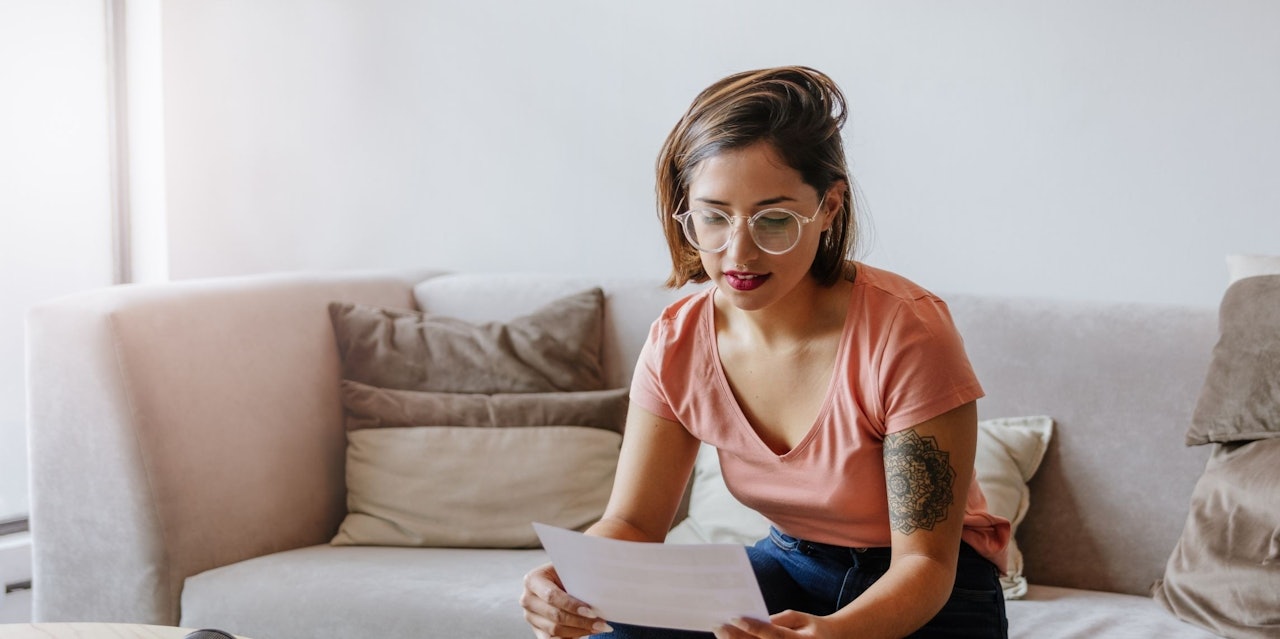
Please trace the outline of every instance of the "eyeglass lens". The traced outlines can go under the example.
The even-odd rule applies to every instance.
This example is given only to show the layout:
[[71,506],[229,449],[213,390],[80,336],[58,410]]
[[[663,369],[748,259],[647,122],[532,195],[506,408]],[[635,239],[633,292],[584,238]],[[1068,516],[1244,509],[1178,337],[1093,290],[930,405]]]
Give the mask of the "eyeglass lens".
[[[774,254],[785,253],[795,246],[799,239],[801,224],[795,214],[780,208],[761,212],[749,219],[748,226],[752,238],[760,249]],[[727,247],[734,231],[734,221],[725,213],[714,210],[690,211],[683,221],[683,227],[687,238],[697,249],[707,252],[719,252]]]

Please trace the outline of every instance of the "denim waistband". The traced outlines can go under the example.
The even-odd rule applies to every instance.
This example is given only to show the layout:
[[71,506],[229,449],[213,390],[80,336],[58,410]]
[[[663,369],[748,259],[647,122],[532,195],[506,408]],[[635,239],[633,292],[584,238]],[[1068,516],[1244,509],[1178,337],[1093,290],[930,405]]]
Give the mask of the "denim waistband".
[[[770,539],[783,550],[799,552],[805,555],[823,557],[849,565],[883,564],[887,566],[891,559],[892,551],[890,547],[849,547],[810,541],[794,537],[781,532],[775,527],[770,528]],[[975,559],[987,562],[989,561],[967,543],[962,541],[959,556],[960,561]]]
[[848,547],[811,541],[794,537],[781,532],[775,527],[770,528],[770,537],[773,543],[784,550],[797,552],[809,556],[818,556],[834,560],[841,563],[852,565],[867,562],[888,564],[891,558],[891,547]]

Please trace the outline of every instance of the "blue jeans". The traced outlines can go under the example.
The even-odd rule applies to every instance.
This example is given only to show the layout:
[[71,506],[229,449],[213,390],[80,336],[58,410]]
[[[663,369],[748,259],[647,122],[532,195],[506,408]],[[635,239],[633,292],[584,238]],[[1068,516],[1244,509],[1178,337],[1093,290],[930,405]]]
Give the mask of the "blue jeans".
[[[790,609],[820,616],[830,615],[849,603],[877,581],[889,569],[890,548],[849,548],[799,540],[771,528],[770,536],[746,549],[770,614]],[[997,568],[966,543],[961,543],[956,580],[950,599],[935,617],[910,637],[923,639],[964,638],[1006,639],[1007,635],[1005,605]],[[612,639],[707,639],[714,636],[709,633],[654,628],[609,622],[615,632],[596,637]]]

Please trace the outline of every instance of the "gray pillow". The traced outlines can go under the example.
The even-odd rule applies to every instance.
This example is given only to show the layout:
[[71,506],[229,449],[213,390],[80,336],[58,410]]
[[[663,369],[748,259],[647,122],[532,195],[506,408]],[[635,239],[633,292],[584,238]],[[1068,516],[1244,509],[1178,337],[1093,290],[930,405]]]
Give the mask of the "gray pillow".
[[1280,274],[1243,278],[1229,287],[1220,306],[1220,339],[1214,349],[1213,358],[1186,437],[1188,446],[1219,442],[1237,442],[1280,437]]
[[1272,638],[1280,636],[1280,439],[1267,439],[1254,442],[1217,445],[1192,494],[1190,512],[1182,535],[1167,564],[1164,578],[1153,589],[1154,598],[1178,617],[1222,635],[1237,638]]
[[507,394],[439,393],[379,388],[344,379],[341,387],[342,403],[346,412],[346,427],[348,431],[377,428],[402,428],[422,426],[488,427],[492,428],[569,425],[599,428],[621,433],[626,415],[629,392],[624,388],[599,391]]
[[503,323],[474,324],[460,320],[413,311],[334,302],[329,308],[342,363],[343,378],[376,387],[404,390],[456,393],[539,393],[559,391],[592,391],[606,388],[601,360],[604,304],[603,290],[595,288],[554,301],[526,316]]

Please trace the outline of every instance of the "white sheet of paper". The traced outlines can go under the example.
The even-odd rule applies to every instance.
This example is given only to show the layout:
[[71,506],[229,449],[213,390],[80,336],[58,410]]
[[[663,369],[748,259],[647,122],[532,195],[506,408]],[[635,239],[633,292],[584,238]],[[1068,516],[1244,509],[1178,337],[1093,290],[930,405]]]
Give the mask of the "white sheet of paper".
[[739,616],[767,620],[768,612],[744,546],[723,544],[683,545],[630,542],[591,536],[535,522],[534,527],[568,593],[592,606],[607,620],[619,623],[709,632]]

